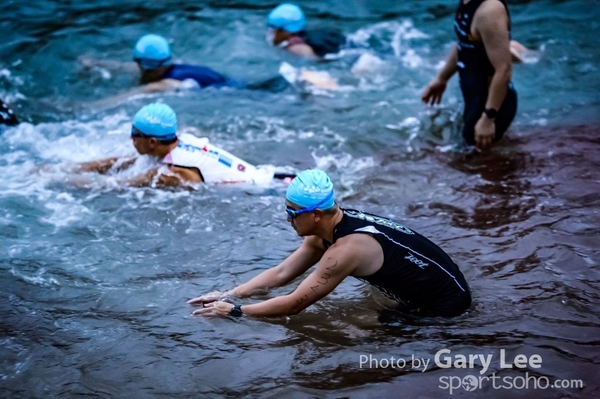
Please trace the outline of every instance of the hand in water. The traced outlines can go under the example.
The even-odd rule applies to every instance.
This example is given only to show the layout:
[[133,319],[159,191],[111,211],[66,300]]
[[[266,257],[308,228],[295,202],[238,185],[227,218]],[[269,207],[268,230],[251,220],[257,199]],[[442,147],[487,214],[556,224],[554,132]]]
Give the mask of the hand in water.
[[202,308],[196,310],[191,314],[194,316],[229,316],[230,312],[234,305],[230,303],[219,301],[208,303],[202,306]]
[[445,81],[436,78],[429,83],[422,95],[422,102],[431,105],[439,104],[445,91],[447,84]]
[[217,301],[218,301],[220,297],[221,297],[227,294],[224,292],[216,291],[214,291],[207,294],[202,295],[198,297],[188,300],[187,303],[193,305],[202,305]]
[[491,146],[495,136],[495,125],[493,120],[488,118],[484,114],[476,124],[475,129],[475,141],[476,145],[479,150],[483,150]]

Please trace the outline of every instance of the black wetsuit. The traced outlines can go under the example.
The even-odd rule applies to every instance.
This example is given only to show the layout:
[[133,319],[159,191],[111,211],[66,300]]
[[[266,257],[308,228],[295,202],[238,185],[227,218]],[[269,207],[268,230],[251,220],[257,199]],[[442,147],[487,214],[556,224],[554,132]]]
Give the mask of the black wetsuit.
[[[459,0],[459,4],[456,14],[454,27],[458,40],[458,64],[461,90],[463,94],[465,104],[463,116],[464,120],[463,137],[468,144],[474,144],[474,129],[484,110],[488,95],[488,90],[491,79],[495,71],[487,55],[483,42],[473,40],[470,33],[473,17],[477,9],[486,0],[471,0],[468,4],[463,4],[463,0]],[[496,131],[494,142],[500,139],[513,121],[517,110],[517,94],[511,81],[504,101],[495,119]],[[504,0],[500,0],[504,5],[508,14],[508,9]]]
[[323,58],[326,54],[333,54],[339,52],[346,43],[346,37],[337,30],[329,29],[312,29],[314,30],[302,31],[297,34],[305,43],[311,47],[316,55]]
[[343,209],[344,215],[341,221],[335,226],[333,234],[333,243],[322,241],[327,249],[340,238],[350,234],[360,233],[370,235],[376,239],[382,248],[384,256],[383,264],[379,270],[370,276],[356,277],[377,287],[387,296],[405,305],[410,309],[427,315],[440,316],[455,316],[465,311],[471,305],[471,297],[469,287],[458,267],[444,251],[431,241],[416,232],[386,218],[349,209]]

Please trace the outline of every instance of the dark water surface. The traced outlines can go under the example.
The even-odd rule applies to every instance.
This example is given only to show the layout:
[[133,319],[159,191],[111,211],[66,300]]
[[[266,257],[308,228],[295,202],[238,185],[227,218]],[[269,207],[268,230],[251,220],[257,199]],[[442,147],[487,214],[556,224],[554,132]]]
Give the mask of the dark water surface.
[[[461,99],[456,80],[451,83],[442,106],[432,110],[419,103],[420,92],[439,67],[452,43],[452,14],[456,1],[301,1],[311,24],[337,26],[357,42],[357,48],[337,61],[322,64],[302,63],[264,44],[264,19],[277,2],[251,1],[118,1],[2,1],[0,57],[0,97],[11,103],[25,124],[1,130],[0,156],[0,397],[94,397],[446,397],[450,392],[443,382],[461,383],[478,377],[499,377],[496,387],[514,381],[513,389],[495,389],[489,379],[476,389],[455,385],[452,394],[476,397],[586,398],[600,396],[600,249],[600,89],[598,48],[600,4],[596,1],[510,1],[514,37],[539,53],[534,61],[514,66],[514,81],[519,93],[519,112],[506,140],[489,153],[473,157],[451,148]],[[182,131],[208,136],[213,142],[256,164],[271,164],[297,170],[318,166],[332,175],[341,205],[395,218],[441,245],[459,263],[473,290],[474,304],[470,312],[453,319],[403,319],[379,314],[388,303],[380,294],[349,278],[329,296],[291,318],[230,320],[193,318],[186,299],[217,289],[228,289],[277,264],[301,243],[285,219],[283,204],[285,187],[202,187],[192,191],[117,188],[111,179],[101,178],[90,188],[78,188],[65,182],[65,167],[79,161],[133,153],[128,137],[131,117],[143,104],[160,99],[178,111]],[[79,55],[129,61],[135,40],[149,31],[169,37],[176,60],[206,65],[250,83],[277,78],[281,63],[328,72],[344,87],[342,91],[321,93],[285,85],[275,90],[209,90],[147,96],[97,107],[90,104],[136,86],[136,76],[79,66]],[[470,368],[434,364],[444,349],[452,360],[471,355],[492,356],[488,368],[478,357]],[[376,54],[383,63],[365,76],[350,72],[357,58],[364,53]],[[539,356],[541,365],[514,366],[518,355]],[[532,388],[545,381],[568,380],[563,387]],[[400,367],[383,367],[392,356]],[[570,386],[571,380],[583,381],[583,388]],[[519,379],[530,378],[527,390]],[[285,287],[269,295],[286,294]]]

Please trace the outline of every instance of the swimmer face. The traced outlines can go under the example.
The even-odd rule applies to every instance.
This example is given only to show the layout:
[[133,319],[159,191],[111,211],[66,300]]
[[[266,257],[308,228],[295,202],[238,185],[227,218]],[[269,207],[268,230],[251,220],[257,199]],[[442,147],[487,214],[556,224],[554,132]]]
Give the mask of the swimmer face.
[[149,143],[149,138],[145,137],[132,137],[132,141],[134,146],[136,150],[140,155],[144,155],[149,153],[149,148],[148,141]]
[[132,127],[131,137],[133,145],[138,153],[142,155],[148,154],[152,148],[152,141],[156,139],[145,135],[136,128]]
[[162,78],[165,72],[170,66],[165,66],[159,67],[155,69],[145,69],[142,65],[138,63],[138,68],[140,72],[141,77],[140,79],[140,83],[145,84],[153,82],[160,81]]
[[286,212],[287,220],[291,225],[299,236],[307,236],[312,234],[309,230],[310,226],[314,225],[310,221],[315,219],[308,216],[315,211],[316,208],[312,207],[306,208],[302,208],[286,200]]

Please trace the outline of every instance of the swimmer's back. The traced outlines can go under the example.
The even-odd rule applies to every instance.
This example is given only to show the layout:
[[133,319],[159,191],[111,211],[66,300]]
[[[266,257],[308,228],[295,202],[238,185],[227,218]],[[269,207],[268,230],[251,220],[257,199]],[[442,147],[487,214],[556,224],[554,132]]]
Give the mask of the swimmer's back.
[[175,64],[163,75],[163,79],[173,79],[181,81],[190,79],[195,81],[202,88],[213,86],[231,86],[232,82],[231,80],[208,67],[183,64]]

